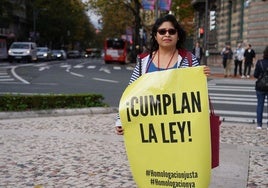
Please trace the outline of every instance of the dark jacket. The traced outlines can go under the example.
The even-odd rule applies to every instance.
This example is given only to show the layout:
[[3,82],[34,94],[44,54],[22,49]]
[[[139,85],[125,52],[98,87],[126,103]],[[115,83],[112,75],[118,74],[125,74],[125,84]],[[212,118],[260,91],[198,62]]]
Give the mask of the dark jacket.
[[255,58],[255,52],[252,48],[250,52],[249,53],[249,49],[246,49],[244,53],[245,61],[245,63],[250,63],[250,65],[253,61],[253,58]]
[[223,50],[223,54],[222,54],[224,59],[232,59],[233,57],[233,52],[230,48],[226,48],[224,52]]
[[264,59],[262,60],[258,60],[255,67],[254,76],[255,78],[259,78],[264,72],[268,67],[268,59]]
[[[200,48],[200,61],[202,59],[203,53],[203,48],[202,47],[198,47]],[[195,53],[196,49],[196,48],[195,46],[192,50],[192,52],[195,56],[196,52]]]

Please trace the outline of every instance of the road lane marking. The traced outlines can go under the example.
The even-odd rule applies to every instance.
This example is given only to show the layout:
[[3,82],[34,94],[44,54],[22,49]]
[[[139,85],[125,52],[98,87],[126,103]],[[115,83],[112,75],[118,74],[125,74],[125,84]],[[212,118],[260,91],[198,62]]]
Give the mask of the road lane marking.
[[230,97],[245,98],[247,100],[249,98],[256,98],[256,94],[251,95],[243,94],[244,95],[239,94],[235,94],[221,93],[209,93],[210,96],[215,96]]
[[13,81],[15,80],[13,78],[9,78],[5,79],[0,78],[0,82]]
[[69,73],[75,76],[80,77],[84,77],[84,75],[83,75],[69,71]]
[[106,82],[115,83],[120,83],[118,81],[105,79],[99,78],[91,78],[94,80]]
[[86,67],[89,69],[95,69],[96,67],[96,65],[90,65]]
[[8,78],[11,77],[7,74],[5,75],[1,75],[0,73],[0,78]]
[[30,84],[30,82],[29,82],[18,75],[16,74],[15,69],[19,66],[14,66],[16,67],[12,67],[11,70],[12,75],[17,79],[26,84]]
[[39,71],[41,71],[51,68],[48,66],[43,66],[45,67],[41,67],[40,66]]
[[72,67],[77,68],[83,68],[84,66],[85,65],[79,64]]
[[127,65],[126,70],[132,70],[130,71],[134,70],[134,67],[130,66],[128,66]]
[[80,74],[70,71],[71,67],[71,65],[61,65],[62,68],[66,68],[66,72],[70,73],[72,75],[79,77],[84,77],[84,75]]
[[111,72],[108,68],[104,67],[102,67],[98,70],[101,71],[102,71],[106,73],[110,74]]
[[69,68],[71,66],[67,64],[61,64],[60,67],[65,68]]
[[116,70],[121,70],[121,67],[119,66],[113,66],[113,69]]

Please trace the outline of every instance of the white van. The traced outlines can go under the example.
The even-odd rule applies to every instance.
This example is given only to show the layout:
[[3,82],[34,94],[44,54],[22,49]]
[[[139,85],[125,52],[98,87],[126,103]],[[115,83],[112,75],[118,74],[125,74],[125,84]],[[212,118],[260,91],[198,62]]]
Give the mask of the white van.
[[13,61],[22,62],[20,61],[32,62],[36,62],[37,60],[37,48],[36,43],[32,42],[13,42],[10,47],[8,53],[8,59],[11,64]]

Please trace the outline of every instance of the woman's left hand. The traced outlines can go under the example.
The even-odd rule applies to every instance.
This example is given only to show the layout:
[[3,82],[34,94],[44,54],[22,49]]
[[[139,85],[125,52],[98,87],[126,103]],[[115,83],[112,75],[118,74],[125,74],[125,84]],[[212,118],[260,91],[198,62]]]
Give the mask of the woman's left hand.
[[208,66],[204,66],[204,73],[207,77],[210,76],[210,68]]

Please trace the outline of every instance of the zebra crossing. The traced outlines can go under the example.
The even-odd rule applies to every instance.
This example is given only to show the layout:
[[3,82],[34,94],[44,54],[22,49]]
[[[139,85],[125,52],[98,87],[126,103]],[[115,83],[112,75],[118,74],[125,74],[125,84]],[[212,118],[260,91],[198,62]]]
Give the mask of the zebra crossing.
[[[226,79],[216,79],[208,82],[208,88],[210,99],[212,103],[214,108],[214,112],[219,115],[223,121],[243,122],[254,123],[256,122],[256,109],[257,101],[254,86],[254,80]],[[264,115],[263,122],[266,122],[268,118],[267,113],[268,108],[266,103],[264,110]]]
[[4,83],[8,83],[16,81],[15,80],[12,76],[8,73],[7,68],[1,68],[0,66],[0,82]]

